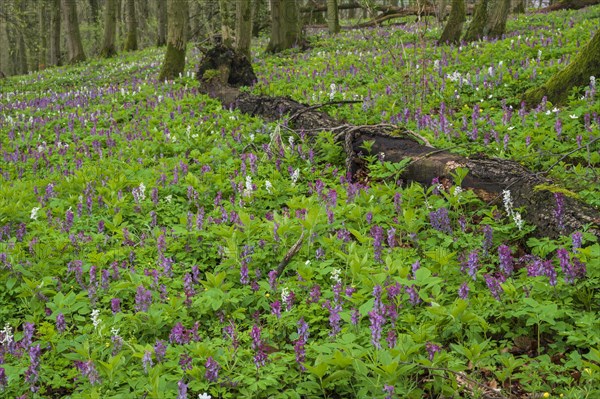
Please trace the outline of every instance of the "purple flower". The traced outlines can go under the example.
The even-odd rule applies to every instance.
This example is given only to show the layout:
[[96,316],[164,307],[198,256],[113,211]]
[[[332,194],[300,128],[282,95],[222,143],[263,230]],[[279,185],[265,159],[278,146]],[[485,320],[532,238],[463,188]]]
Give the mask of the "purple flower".
[[571,237],[572,239],[572,248],[573,252],[582,247],[582,233],[578,231],[575,231],[577,232],[572,233]]
[[396,229],[392,227],[387,230],[387,243],[390,248],[394,248],[396,243],[396,239],[395,235],[396,233]]
[[182,353],[180,356],[179,364],[183,371],[190,370],[193,368],[193,363],[192,365],[193,360],[191,356],[190,355],[186,353]]
[[187,392],[188,386],[184,381],[183,379],[178,381],[178,394],[177,399],[187,399]]
[[157,340],[154,346],[154,350],[156,358],[156,361],[159,363],[163,361],[165,357],[167,348],[166,346],[166,342],[162,340]]
[[213,358],[209,356],[205,364],[206,371],[205,373],[205,377],[207,381],[212,382],[216,382],[218,379],[218,374],[220,370],[220,366],[219,365]]
[[473,250],[469,255],[466,267],[468,275],[475,281],[478,268],[479,268],[479,261],[478,254],[477,250]]
[[88,379],[89,383],[93,385],[100,383],[99,375],[92,360],[88,360],[87,362],[83,362],[77,361],[75,363],[76,368],[78,369],[83,377]]
[[468,299],[469,291],[469,287],[467,282],[465,282],[459,287],[458,294],[459,298],[464,300]]
[[397,340],[397,336],[395,330],[389,330],[386,339],[386,341],[388,345],[388,348],[392,349],[393,348],[396,346]]
[[375,257],[375,261],[382,262],[381,254],[382,252],[382,246],[384,231],[381,227],[376,225],[371,228],[370,233],[373,238],[373,244]]
[[143,356],[142,358],[142,362],[144,370],[145,373],[148,374],[148,370],[153,366],[152,357],[152,356],[151,352],[147,350],[148,351],[145,351]]
[[148,309],[152,301],[152,294],[150,290],[146,290],[143,285],[139,285],[137,289],[135,299],[135,310],[138,312],[146,312]]
[[557,256],[559,260],[559,263],[565,277],[565,282],[568,284],[574,283],[576,279],[585,277],[586,272],[586,268],[585,264],[580,261],[577,257],[573,257],[572,262],[567,250],[563,248],[559,248],[557,251]]
[[0,367],[0,392],[2,392],[7,385],[7,380],[6,373],[4,368]]
[[253,350],[255,350],[254,362],[257,368],[264,365],[268,357],[265,351],[264,344],[261,339],[261,331],[260,327],[255,324],[252,328],[250,335],[252,339],[252,344],[251,346]]
[[437,345],[430,342],[427,342],[425,346],[426,350],[428,354],[428,357],[430,361],[433,361],[435,354],[436,353],[438,353],[442,351],[441,347]]
[[190,342],[190,338],[189,333],[186,329],[181,322],[178,322],[172,329],[169,336],[169,342],[177,344],[186,344]]
[[277,271],[275,270],[271,270],[268,274],[269,279],[269,283],[271,290],[276,291],[277,285]]
[[483,237],[484,235],[483,244],[483,248],[484,254],[487,254],[489,250],[492,247],[493,243],[493,230],[491,226],[487,225],[486,224],[483,228]]
[[360,318],[360,313],[358,309],[357,308],[353,308],[351,314],[351,324],[355,326],[357,326],[359,322]]
[[409,303],[414,306],[415,306],[422,302],[418,294],[418,291],[414,285],[405,288],[405,290],[409,295]]
[[271,308],[271,313],[277,317],[278,318],[282,317],[281,316],[281,302],[278,300],[277,300],[270,304]]
[[320,287],[318,284],[314,284],[311,288],[308,301],[311,303],[316,303],[320,300],[321,296],[321,292]]
[[39,378],[39,373],[40,359],[41,350],[40,345],[37,345],[29,347],[30,365],[25,372],[25,380],[29,383],[31,392],[37,392],[39,388],[36,384]]
[[59,333],[63,333],[64,332],[66,328],[66,324],[64,315],[61,313],[59,313],[56,318],[56,328]]
[[112,298],[110,302],[111,304],[111,309],[113,313],[114,314],[119,313],[121,310],[121,300],[118,298]]
[[556,207],[554,211],[553,210],[553,214],[556,219],[557,220],[559,229],[562,230],[564,229],[564,201],[565,197],[563,193],[556,192],[554,195],[556,203]]
[[27,322],[23,324],[23,330],[24,336],[20,344],[22,347],[26,347],[30,345],[32,341],[35,330],[35,324]]
[[386,394],[385,399],[391,399],[393,398],[394,390],[395,390],[394,386],[388,385],[384,385],[383,390],[384,393]]
[[373,216],[373,213],[372,212],[368,212],[365,217],[368,224],[371,224]]
[[443,207],[435,211],[430,212],[429,216],[431,227],[443,233],[452,234],[452,229],[450,225],[450,221],[447,209]]
[[339,303],[335,303],[332,305],[328,299],[322,306],[329,311],[329,322],[331,329],[330,336],[335,336],[340,332],[341,328],[340,329],[341,318],[340,313],[343,307]]
[[510,276],[513,271],[513,260],[511,252],[510,247],[504,245],[500,245],[498,249],[499,258],[500,262],[500,269],[505,276]]
[[500,301],[500,295],[503,291],[502,287],[501,286],[502,279],[489,274],[484,274],[484,277],[486,284],[492,295],[496,300]]

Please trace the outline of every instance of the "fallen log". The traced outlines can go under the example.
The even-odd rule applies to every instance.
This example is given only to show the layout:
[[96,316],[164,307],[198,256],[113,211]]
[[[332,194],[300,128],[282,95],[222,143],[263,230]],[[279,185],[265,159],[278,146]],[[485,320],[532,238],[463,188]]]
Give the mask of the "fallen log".
[[537,10],[536,13],[545,13],[553,11],[564,10],[576,10],[584,8],[590,6],[595,5],[600,3],[600,0],[564,0],[557,2],[548,6]]
[[[386,125],[355,126],[343,123],[320,111],[318,107],[305,105],[285,97],[260,96],[248,93],[215,80],[201,80],[202,91],[223,102],[223,106],[235,108],[244,113],[260,117],[268,121],[276,121],[286,118],[289,127],[315,136],[324,131],[336,132],[336,140],[343,146],[347,156],[347,170],[353,178],[368,175],[368,166],[365,160],[365,155],[384,154],[386,161],[399,162],[408,158],[412,161],[402,174],[401,179],[429,185],[435,177],[451,182],[452,172],[458,168],[467,168],[469,172],[462,182],[462,188],[472,190],[477,197],[488,203],[496,202],[501,203],[503,190],[510,190],[513,203],[516,208],[525,208],[524,219],[537,227],[534,235],[554,238],[577,231],[586,230],[600,238],[600,211],[574,198],[565,197],[561,220],[555,216],[556,202],[554,193],[545,188],[552,186],[552,182],[542,174],[529,171],[517,162],[480,156],[464,157],[420,143],[414,136],[407,133],[397,136],[391,134],[401,130],[398,126]],[[366,154],[363,144],[367,141],[372,142],[371,153]]]

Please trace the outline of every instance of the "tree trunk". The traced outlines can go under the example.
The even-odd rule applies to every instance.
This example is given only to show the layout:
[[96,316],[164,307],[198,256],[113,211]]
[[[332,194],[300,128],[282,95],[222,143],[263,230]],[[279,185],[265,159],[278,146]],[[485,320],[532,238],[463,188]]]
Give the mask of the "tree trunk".
[[[412,181],[427,185],[435,178],[451,181],[453,171],[459,167],[468,169],[468,173],[461,184],[462,188],[472,190],[475,195],[485,202],[500,202],[504,190],[510,190],[514,208],[525,208],[524,219],[537,227],[535,235],[556,238],[584,229],[600,238],[600,211],[573,198],[565,197],[562,221],[554,216],[556,204],[553,192],[538,188],[542,186],[550,186],[552,182],[512,161],[475,156],[467,158],[420,144],[408,133],[404,136],[391,136],[386,133],[392,130],[397,130],[397,126],[354,126],[345,124],[316,109],[283,97],[257,96],[230,86],[219,88],[208,84],[200,88],[213,97],[223,101],[224,106],[232,106],[245,113],[263,118],[267,121],[281,120],[281,115],[288,115],[286,126],[316,136],[321,131],[336,131],[336,139],[345,149],[347,156],[347,172],[355,179],[365,177],[368,173],[365,156],[383,154],[386,161],[396,163],[409,158],[411,162],[401,177],[406,182]],[[364,144],[367,140],[373,143],[369,154],[365,154]]]
[[251,57],[250,51],[252,34],[252,0],[238,0],[236,3],[236,46],[237,50],[244,54],[250,61]]
[[90,8],[91,19],[92,23],[96,23],[98,20],[100,7],[99,6],[99,1],[97,0],[89,0]]
[[484,30],[487,24],[488,18],[488,0],[480,0],[475,9],[473,15],[471,22],[468,27],[463,38],[464,41],[470,42],[475,41],[481,39],[484,35]]
[[597,30],[595,34],[588,44],[583,48],[568,66],[551,77],[545,84],[538,88],[534,88],[527,91],[523,98],[527,105],[531,107],[536,105],[545,97],[554,104],[562,103],[567,100],[572,88],[578,86],[585,86],[591,84],[590,77],[600,77],[600,64],[598,61],[600,58],[600,30]]
[[16,70],[17,74],[28,74],[28,68],[27,49],[23,32],[19,30],[18,34],[17,45],[18,43],[17,52],[17,65],[16,63],[17,68]]
[[296,0],[271,0],[271,36],[270,41],[267,47],[267,52],[276,53],[293,47],[300,44],[301,38],[301,31],[299,21],[298,10]]
[[340,31],[339,16],[338,4],[337,0],[327,0],[327,20],[328,30],[330,34],[336,34]]
[[62,0],[62,11],[65,18],[67,32],[68,54],[68,62],[72,64],[83,61],[86,59],[80,35],[77,11],[76,0]]
[[167,11],[165,6],[166,4],[164,0],[157,0],[156,8],[157,12],[157,20],[158,24],[157,35],[157,41],[156,43],[157,47],[163,47],[166,43],[167,19]]
[[9,76],[13,74],[12,60],[10,54],[10,45],[8,31],[8,25],[6,17],[0,14],[0,73],[5,76]]
[[117,7],[116,0],[107,0],[105,5],[104,22],[104,35],[102,48],[100,52],[101,56],[106,58],[111,57],[117,53],[116,48],[115,39],[116,41],[116,5]]
[[61,38],[61,15],[60,0],[51,0],[50,8],[50,39],[49,64],[58,66],[62,64],[61,52],[60,48]]
[[538,12],[544,12],[542,13],[553,11],[561,10],[566,9],[575,10],[598,4],[600,3],[600,0],[564,0],[553,3],[547,7],[538,9]]
[[173,79],[182,74],[185,68],[185,61],[187,38],[187,26],[189,10],[187,0],[167,0],[168,16],[168,28],[167,49],[158,80],[164,80]]
[[439,23],[442,24],[446,16],[447,0],[438,0],[437,3],[437,8],[436,17]]
[[516,0],[512,12],[516,14],[521,14],[525,13],[526,9],[526,0]]
[[127,35],[126,40],[124,46],[124,51],[134,51],[138,49],[137,36],[137,20],[136,13],[135,0],[126,0],[127,14],[126,12],[127,24]]
[[448,43],[457,44],[459,43],[462,32],[462,28],[466,19],[465,0],[452,0],[451,12],[443,32],[438,42],[440,44]]
[[232,28],[233,25],[232,20],[232,11],[230,8],[230,2],[227,0],[219,0],[219,9],[221,21],[221,40],[222,44],[229,48],[233,48],[234,42],[234,32]]
[[38,22],[39,24],[39,38],[38,61],[38,69],[41,70],[46,68],[48,55],[47,48],[48,25],[46,17],[47,13],[47,2],[43,1],[39,6]]
[[486,25],[485,35],[489,38],[499,38],[505,33],[506,27],[506,23],[510,9],[511,0],[498,0],[492,12],[489,17],[487,27]]

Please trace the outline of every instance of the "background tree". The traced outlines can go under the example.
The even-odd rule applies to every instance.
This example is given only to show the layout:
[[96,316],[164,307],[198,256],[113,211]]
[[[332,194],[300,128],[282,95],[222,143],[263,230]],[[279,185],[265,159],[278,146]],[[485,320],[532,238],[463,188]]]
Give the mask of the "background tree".
[[187,27],[189,12],[188,0],[167,0],[168,18],[168,29],[167,48],[158,80],[173,79],[183,73],[185,66],[185,59],[187,39]]
[[219,0],[219,9],[221,20],[221,41],[226,47],[233,48],[234,40],[234,32],[232,28],[232,18],[233,14],[230,5],[231,7],[230,1],[226,0]]
[[338,4],[337,0],[327,0],[327,20],[328,30],[330,34],[335,34],[340,31],[339,16]]
[[600,44],[600,30],[597,30],[590,42],[585,46],[568,66],[554,75],[544,84],[540,87],[531,89],[526,92],[523,99],[528,106],[535,106],[545,97],[551,102],[555,104],[563,102],[567,99],[571,89],[576,86],[584,86],[591,83],[590,81],[592,76],[600,76]]
[[299,44],[301,40],[301,32],[299,20],[299,15],[296,0],[271,0],[271,34],[270,41],[267,47],[267,52],[271,52],[275,53],[292,47]]
[[439,43],[459,43],[462,32],[462,28],[464,23],[466,19],[465,0],[452,0],[450,16],[449,17],[443,32],[438,42]]
[[156,45],[159,47],[164,46],[166,43],[167,19],[167,13],[166,4],[164,0],[157,0],[156,4],[157,26],[158,24]]
[[240,51],[250,60],[250,51],[252,32],[252,0],[238,0],[236,3],[236,48]]
[[134,51],[138,49],[137,34],[137,22],[135,0],[126,0],[126,16],[127,30],[127,34],[124,46],[124,51]]
[[116,9],[117,5],[116,0],[107,0],[105,5],[104,18],[104,36],[102,48],[100,52],[101,56],[106,57],[110,57],[116,54],[116,47],[115,43],[116,37]]
[[61,49],[61,17],[60,0],[50,0],[50,33],[49,56],[49,64],[58,66],[62,64]]
[[61,4],[66,26],[67,36],[68,62],[71,64],[83,61],[86,59],[81,39],[77,10],[76,0],[62,0]]
[[468,41],[473,41],[478,40],[485,36],[489,38],[496,38],[500,37],[505,33],[506,27],[506,23],[510,10],[511,0],[481,0],[476,6],[471,23],[468,27],[463,40]]
[[497,0],[495,6],[490,14],[486,27],[484,34],[490,38],[499,38],[505,33],[506,29],[506,24],[511,4],[511,0]]
[[480,1],[476,4],[472,20],[468,26],[463,39],[464,40],[469,42],[479,40],[484,34],[484,29],[487,24],[488,16],[488,0],[478,0]]

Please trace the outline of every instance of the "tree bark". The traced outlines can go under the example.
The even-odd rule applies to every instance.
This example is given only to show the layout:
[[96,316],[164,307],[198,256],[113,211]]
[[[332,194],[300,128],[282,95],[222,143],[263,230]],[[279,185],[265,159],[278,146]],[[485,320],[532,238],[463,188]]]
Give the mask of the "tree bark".
[[187,0],[168,0],[167,4],[168,12],[168,28],[167,49],[158,80],[164,80],[173,79],[182,74],[185,68],[185,59],[187,40],[187,27],[189,8]]
[[226,47],[233,48],[234,42],[234,33],[232,19],[232,11],[228,0],[219,0],[219,7],[221,22],[221,41]]
[[565,0],[556,2],[544,8],[540,8],[537,12],[542,12],[544,13],[552,11],[563,10],[576,10],[587,7],[593,5],[600,4],[600,0]]
[[327,20],[328,30],[330,34],[336,34],[340,31],[339,16],[338,4],[337,0],[327,0]]
[[10,45],[8,31],[8,23],[6,17],[0,14],[0,73],[5,76],[9,76],[13,74],[12,60],[10,54]]
[[488,21],[488,14],[487,10],[488,6],[488,0],[479,0],[474,11],[473,17],[464,35],[463,40],[470,42],[475,41],[481,39],[484,35],[484,31]]
[[250,51],[252,34],[252,0],[238,0],[236,3],[236,46],[237,50],[244,54],[250,61],[251,57]]
[[39,6],[38,22],[39,24],[39,38],[38,61],[38,69],[41,70],[46,68],[48,55],[47,48],[48,25],[46,17],[47,13],[47,2],[43,0]]
[[89,0],[90,7],[90,11],[91,19],[92,23],[96,23],[98,20],[99,15],[99,11],[100,9],[98,0]]
[[271,0],[271,36],[270,41],[267,47],[267,52],[276,53],[293,47],[300,44],[301,38],[301,32],[297,5],[295,0]]
[[137,36],[137,20],[136,13],[135,0],[127,0],[126,4],[127,10],[126,16],[127,20],[127,35],[126,40],[124,46],[124,51],[134,51],[138,49]]
[[164,0],[157,0],[156,6],[157,14],[158,27],[157,32],[157,41],[156,43],[157,47],[163,47],[166,43],[167,19],[167,11],[165,6],[166,4]]
[[506,27],[506,23],[510,9],[511,0],[498,0],[492,12],[489,17],[485,32],[484,31],[485,35],[489,38],[499,38],[505,33]]
[[17,61],[16,68],[17,66],[16,73],[19,74],[28,74],[28,66],[27,49],[25,41],[24,33],[22,31],[18,31],[17,48]]
[[517,14],[521,14],[525,13],[526,9],[526,1],[524,0],[516,0],[516,1],[512,10],[513,13]]
[[443,32],[438,42],[439,44],[450,43],[455,44],[459,43],[462,32],[462,28],[466,18],[465,0],[452,0],[451,12]]
[[585,86],[590,84],[590,76],[600,77],[600,64],[598,61],[600,58],[600,30],[597,30],[595,34],[588,44],[583,48],[568,66],[554,75],[544,84],[538,88],[532,88],[525,93],[523,99],[528,106],[532,107],[539,104],[544,96],[554,104],[562,103],[566,101],[572,88],[578,86]]
[[61,52],[60,48],[61,38],[61,17],[60,0],[51,0],[50,19],[50,39],[49,64],[58,66],[62,64]]
[[[515,207],[525,209],[524,219],[537,227],[535,235],[555,238],[582,230],[588,225],[587,231],[600,238],[600,212],[593,207],[566,196],[562,221],[557,220],[554,213],[556,207],[553,193],[539,187],[551,185],[551,181],[532,172],[513,161],[476,156],[467,158],[421,144],[408,134],[400,137],[387,134],[398,127],[389,125],[355,126],[345,124],[316,109],[283,97],[257,96],[229,86],[219,88],[212,85],[201,86],[209,95],[222,101],[224,106],[237,108],[241,112],[260,117],[268,121],[277,121],[285,114],[287,126],[310,135],[318,135],[320,131],[336,131],[336,139],[343,146],[347,156],[347,170],[354,179],[369,177],[364,155],[375,155],[383,153],[386,161],[397,162],[409,158],[411,162],[401,177],[406,181],[412,181],[427,185],[436,177],[444,181],[451,181],[453,171],[459,167],[467,168],[469,172],[462,183],[462,188],[472,190],[475,195],[485,202],[501,202],[503,190],[509,190]],[[367,140],[373,142],[371,153],[365,154],[364,144]]]
[[76,0],[62,0],[62,10],[65,20],[67,32],[68,54],[69,59],[68,60],[69,64],[73,64],[78,62],[85,61],[86,58],[82,44],[77,13]]
[[104,22],[104,35],[102,48],[100,52],[101,56],[106,58],[114,56],[117,53],[116,48],[115,39],[116,41],[116,6],[117,8],[116,0],[107,0],[105,5]]

